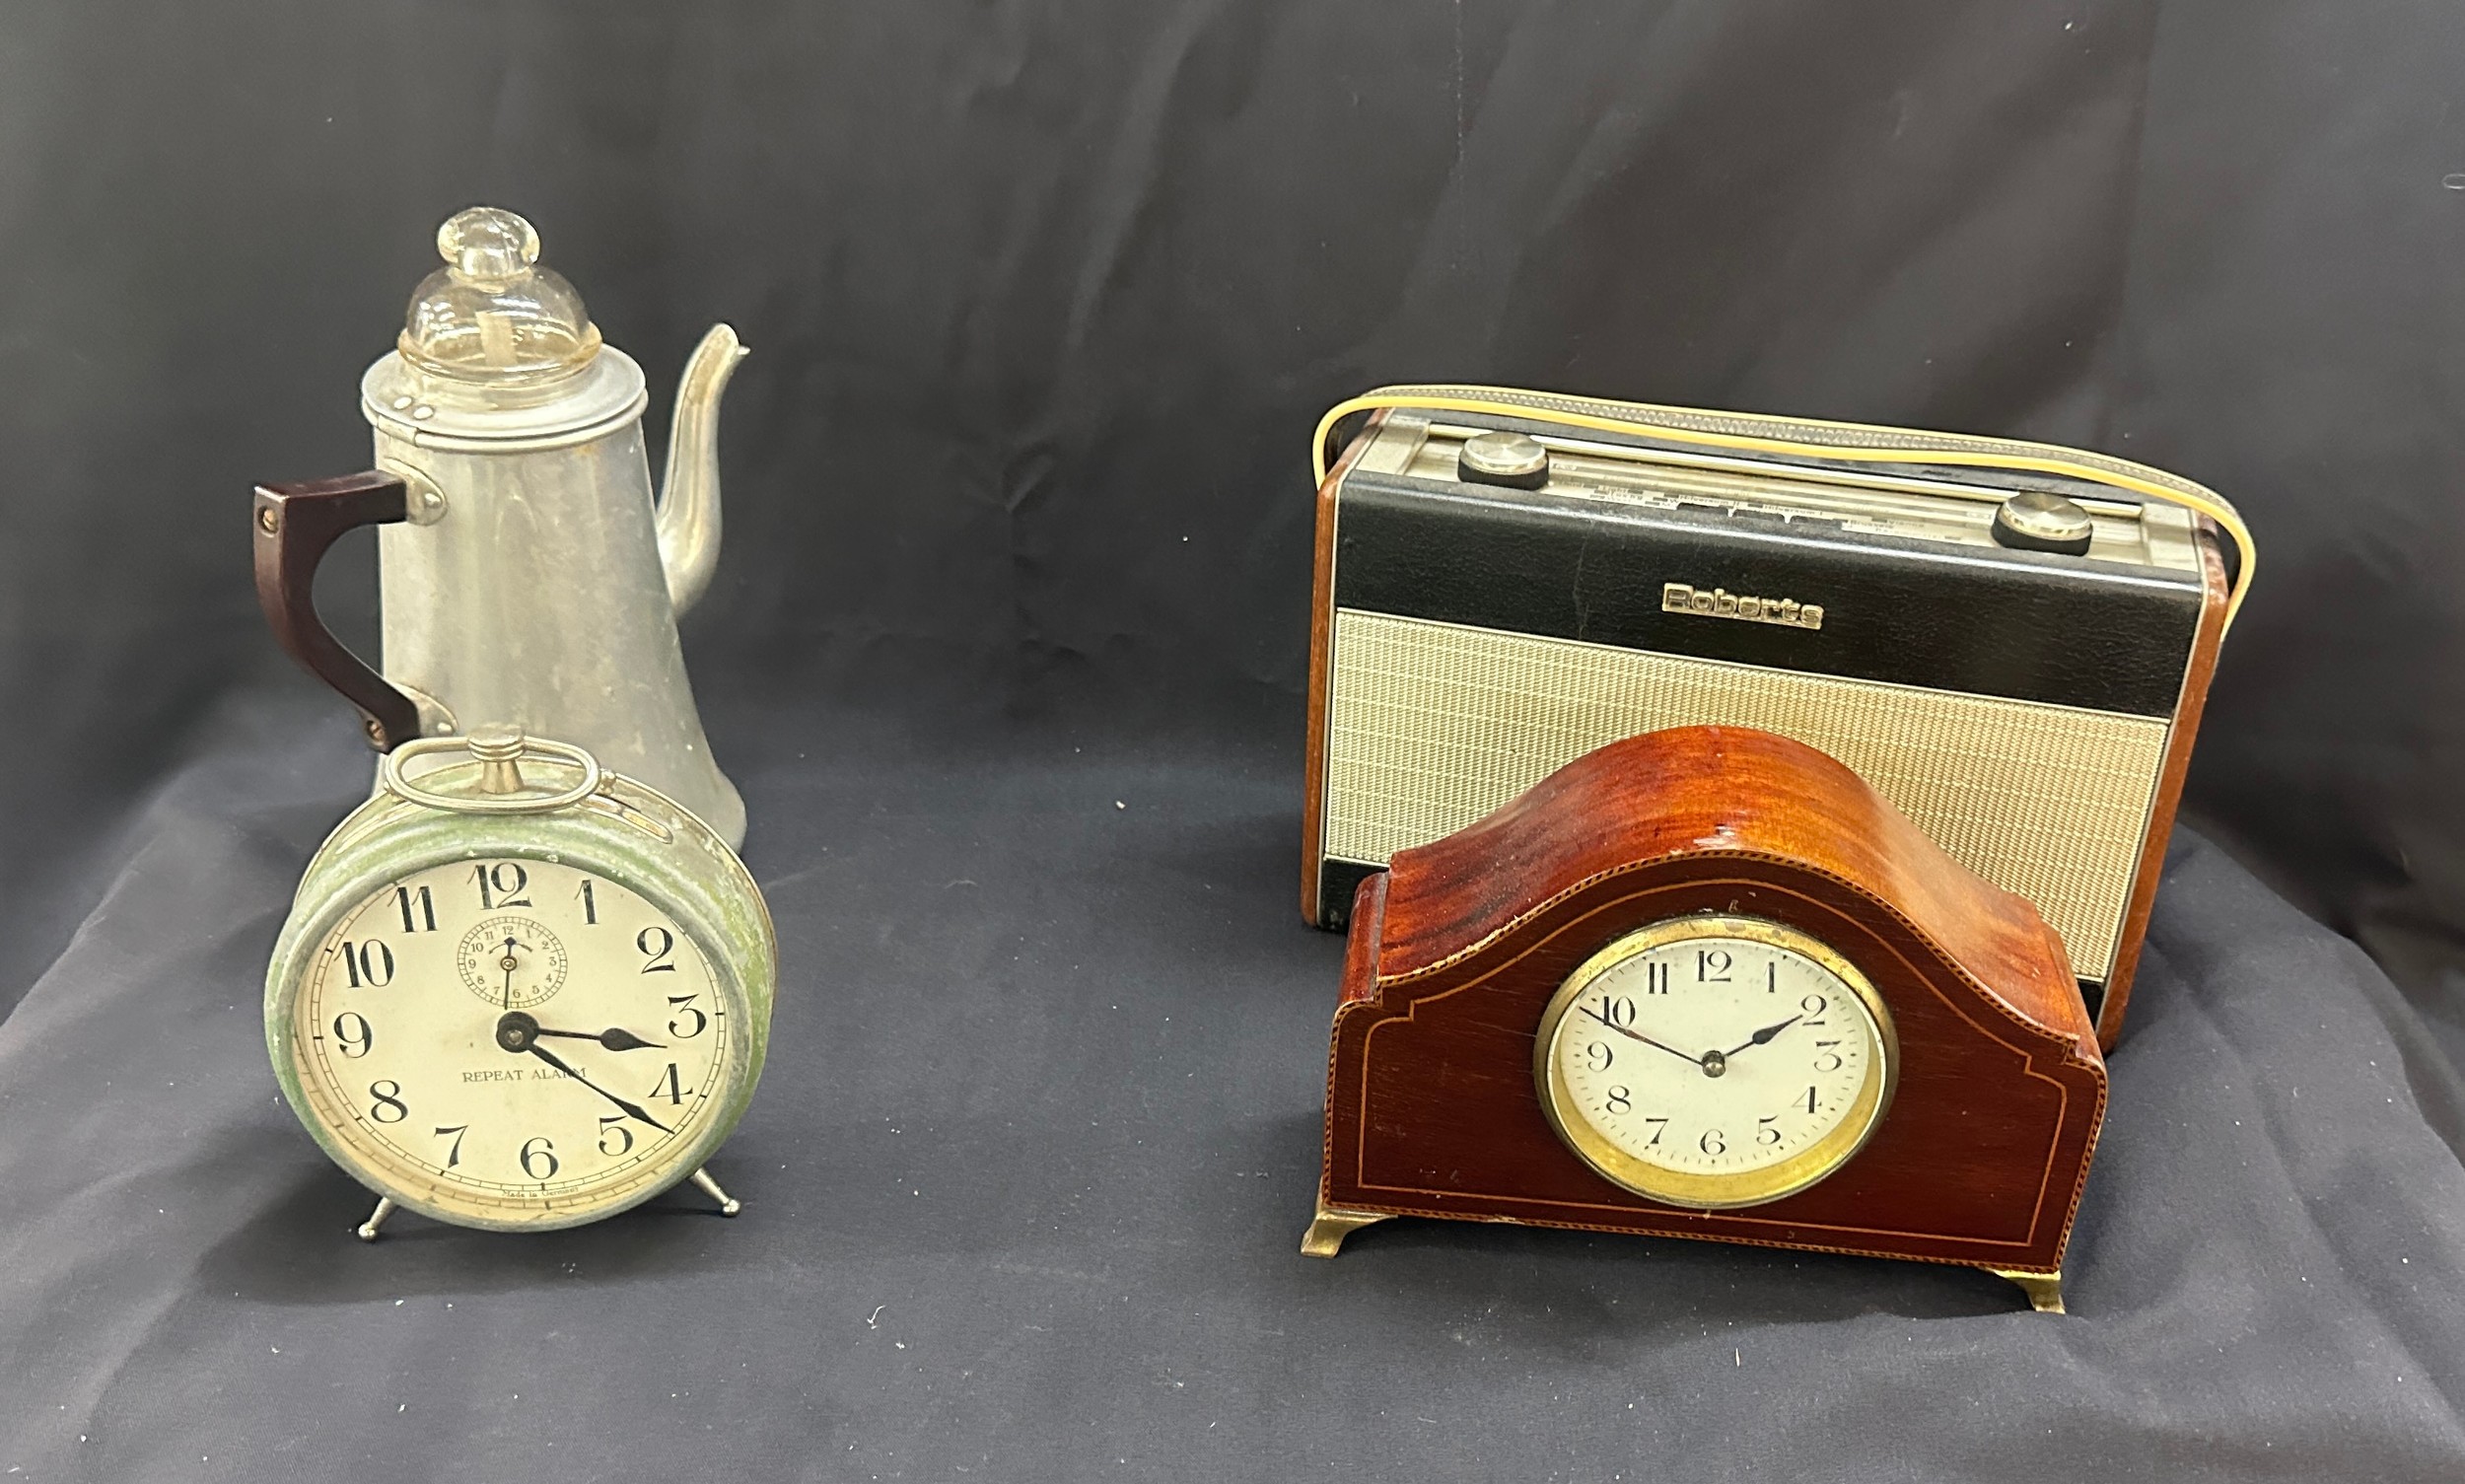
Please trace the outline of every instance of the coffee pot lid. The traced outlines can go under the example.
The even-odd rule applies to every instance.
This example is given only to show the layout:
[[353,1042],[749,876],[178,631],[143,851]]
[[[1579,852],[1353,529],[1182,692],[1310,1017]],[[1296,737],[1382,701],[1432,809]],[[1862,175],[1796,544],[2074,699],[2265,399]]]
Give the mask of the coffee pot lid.
[[621,350],[605,345],[571,283],[538,263],[541,242],[529,222],[510,211],[481,205],[457,213],[440,227],[435,241],[447,264],[421,282],[411,301],[395,349],[369,367],[361,383],[362,412],[382,434],[419,447],[493,453],[540,451],[595,440],[638,418],[646,403],[643,373]]
[[414,292],[397,344],[401,355],[420,371],[436,378],[494,386],[533,384],[561,379],[588,366],[601,350],[601,336],[572,285],[558,273],[537,264],[541,241],[524,217],[500,208],[477,206],[458,212],[442,224],[435,240],[447,266],[426,277]]

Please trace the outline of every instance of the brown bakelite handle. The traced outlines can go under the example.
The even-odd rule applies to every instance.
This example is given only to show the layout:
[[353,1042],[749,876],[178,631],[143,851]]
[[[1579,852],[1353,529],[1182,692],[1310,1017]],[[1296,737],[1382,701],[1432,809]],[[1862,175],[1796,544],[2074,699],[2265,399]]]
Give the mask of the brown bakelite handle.
[[326,551],[341,534],[358,527],[406,521],[408,492],[401,478],[372,470],[327,479],[257,486],[253,504],[255,585],[260,605],[280,644],[311,672],[333,687],[361,711],[369,740],[382,752],[421,735],[417,705],[329,633],[315,609],[313,587],[316,573]]

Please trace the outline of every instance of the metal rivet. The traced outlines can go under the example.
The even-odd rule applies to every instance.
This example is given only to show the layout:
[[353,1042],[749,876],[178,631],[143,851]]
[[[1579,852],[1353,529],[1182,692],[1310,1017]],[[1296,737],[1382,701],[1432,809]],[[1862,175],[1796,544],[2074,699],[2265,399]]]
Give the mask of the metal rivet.
[[269,504],[258,509],[256,520],[261,530],[270,535],[279,532],[280,519],[277,509]]
[[401,395],[393,398],[390,404],[392,408],[398,410],[409,407],[414,399],[408,395]]
[[413,408],[411,414],[414,419],[424,420],[434,417],[435,409],[431,406],[423,404]]

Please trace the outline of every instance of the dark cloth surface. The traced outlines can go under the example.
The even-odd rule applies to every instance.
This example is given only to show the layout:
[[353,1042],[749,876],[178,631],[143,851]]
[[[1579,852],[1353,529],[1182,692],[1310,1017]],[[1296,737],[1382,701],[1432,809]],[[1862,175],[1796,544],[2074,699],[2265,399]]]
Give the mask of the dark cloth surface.
[[591,1229],[530,1237],[468,1233],[402,1216],[374,1246],[349,1235],[369,1203],[294,1124],[265,1068],[258,996],[265,954],[306,853],[365,785],[368,760],[321,703],[291,694],[228,709],[204,747],[148,800],[91,915],[0,1030],[0,1466],[32,1480],[583,1478],[939,1479],[2455,1479],[2465,1474],[2465,1257],[2456,1086],[2411,1010],[2360,953],[2273,897],[2214,847],[2186,835],[2173,852],[2071,1260],[2072,1317],[2035,1316],[2002,1281],[1962,1269],[1410,1220],[1363,1232],[1333,1263],[1298,1255],[1315,1180],[1325,1047],[1342,948],[1293,911],[1298,765],[1291,736],[1128,735],[1099,715],[958,727],[774,704],[722,711],[716,733],[754,812],[748,854],[779,919],[785,971],[768,1073],[746,1122],[712,1167],[747,1206],[729,1223],[688,1190]]

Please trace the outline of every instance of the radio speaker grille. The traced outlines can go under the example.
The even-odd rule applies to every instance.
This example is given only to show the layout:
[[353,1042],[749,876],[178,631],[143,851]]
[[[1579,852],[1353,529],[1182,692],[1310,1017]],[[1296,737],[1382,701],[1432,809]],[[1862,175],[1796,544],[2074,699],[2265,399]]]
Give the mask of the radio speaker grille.
[[1449,834],[1491,813],[1568,761],[1624,737],[1675,726],[1718,723],[1769,730],[1818,747],[1856,770],[1971,871],[2030,900],[2064,941],[2079,978],[2105,980],[2134,881],[2167,742],[2167,720],[1804,673],[1341,609],[1333,622],[1322,852],[1333,859],[1382,866],[1394,852]]

